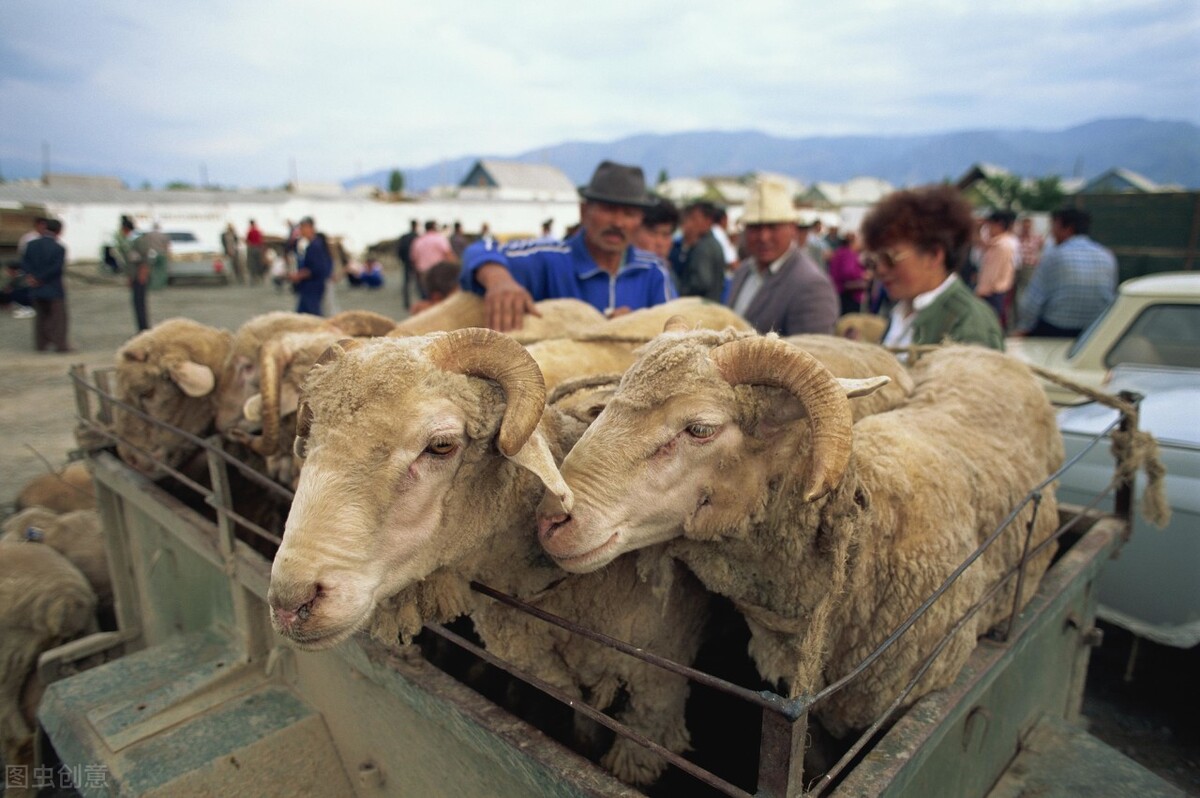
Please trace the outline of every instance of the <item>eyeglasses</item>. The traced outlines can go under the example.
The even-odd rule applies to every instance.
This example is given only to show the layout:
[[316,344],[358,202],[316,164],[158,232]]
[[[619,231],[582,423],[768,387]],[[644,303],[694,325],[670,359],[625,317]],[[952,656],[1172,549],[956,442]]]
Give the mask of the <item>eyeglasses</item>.
[[896,248],[875,251],[866,253],[864,259],[864,265],[868,268],[874,269],[878,266],[883,265],[893,268],[899,263],[908,258],[914,253],[912,249],[903,250]]

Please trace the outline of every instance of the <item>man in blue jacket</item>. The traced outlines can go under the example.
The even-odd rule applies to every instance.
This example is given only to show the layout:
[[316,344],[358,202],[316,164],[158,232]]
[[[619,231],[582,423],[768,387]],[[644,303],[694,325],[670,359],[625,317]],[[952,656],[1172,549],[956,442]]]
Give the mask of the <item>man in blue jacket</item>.
[[316,232],[313,218],[305,216],[298,225],[298,234],[307,241],[299,267],[290,277],[298,298],[297,312],[322,316],[321,306],[326,284],[332,273],[332,258],[324,234]]
[[676,297],[670,278],[658,258],[631,245],[633,237],[641,223],[644,211],[654,203],[646,191],[642,169],[605,161],[598,166],[588,185],[581,190],[581,231],[564,241],[538,239],[499,246],[493,242],[480,241],[465,250],[461,281],[463,289],[484,295],[488,326],[502,332],[521,328],[524,313],[538,314],[533,302],[552,298],[573,298],[585,301],[611,317],[664,302]]
[[47,219],[43,236],[28,242],[22,254],[20,269],[26,282],[36,315],[34,330],[34,340],[36,351],[48,351],[51,347],[58,352],[71,352],[67,339],[67,314],[63,279],[65,266],[65,249],[58,240],[63,225],[56,219]]

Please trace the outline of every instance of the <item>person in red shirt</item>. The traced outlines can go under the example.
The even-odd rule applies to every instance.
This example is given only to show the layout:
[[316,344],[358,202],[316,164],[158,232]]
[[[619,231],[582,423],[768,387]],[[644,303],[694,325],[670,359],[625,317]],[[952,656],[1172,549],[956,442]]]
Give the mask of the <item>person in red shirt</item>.
[[249,222],[249,228],[245,237],[247,249],[247,262],[251,283],[262,283],[264,273],[263,250],[263,235],[252,218]]

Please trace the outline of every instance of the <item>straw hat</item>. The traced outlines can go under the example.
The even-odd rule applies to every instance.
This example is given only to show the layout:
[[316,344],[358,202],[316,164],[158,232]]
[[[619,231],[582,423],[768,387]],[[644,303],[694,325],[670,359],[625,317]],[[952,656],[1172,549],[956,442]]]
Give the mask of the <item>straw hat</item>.
[[744,205],[744,210],[741,220],[745,224],[795,223],[799,217],[786,184],[776,179],[768,178],[759,178],[755,183]]

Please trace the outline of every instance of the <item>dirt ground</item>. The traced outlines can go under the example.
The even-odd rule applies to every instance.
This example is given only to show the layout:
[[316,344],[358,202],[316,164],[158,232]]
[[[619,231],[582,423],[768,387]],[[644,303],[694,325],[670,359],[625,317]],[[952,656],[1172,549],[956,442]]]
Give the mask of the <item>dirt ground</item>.
[[[62,466],[74,448],[75,401],[67,370],[77,362],[91,368],[112,365],[116,349],[135,332],[128,289],[114,280],[98,276],[94,266],[78,266],[67,283],[71,343],[79,351],[69,354],[40,354],[32,351],[32,320],[15,320],[9,312],[0,312],[0,352],[4,353],[0,375],[0,518],[22,484],[51,466]],[[1110,626],[1104,646],[1093,654],[1084,709],[1091,732],[1191,794],[1200,795],[1200,694],[1194,682],[1200,651],[1180,651],[1142,642],[1129,682],[1127,676],[1131,637]],[[256,313],[294,309],[294,297],[269,286],[172,286],[151,294],[149,302],[152,322],[180,316],[232,330]],[[338,310],[367,309],[397,318],[406,316],[395,273],[389,272],[387,286],[373,291],[339,286],[335,293]]]
[[[128,288],[111,278],[101,277],[94,266],[73,266],[67,287],[71,345],[79,351],[65,355],[33,352],[33,319],[14,319],[9,311],[0,311],[0,445],[0,508],[13,501],[22,484],[51,466],[62,466],[75,446],[74,435],[75,398],[67,372],[72,364],[81,363],[90,368],[111,366],[116,350],[136,332]],[[182,316],[232,331],[255,314],[278,310],[295,310],[295,297],[268,284],[255,286],[175,285],[150,293],[149,303],[151,323]],[[338,310],[367,309],[399,319],[405,316],[398,280],[388,273],[389,282],[378,291],[339,285],[335,292]]]

